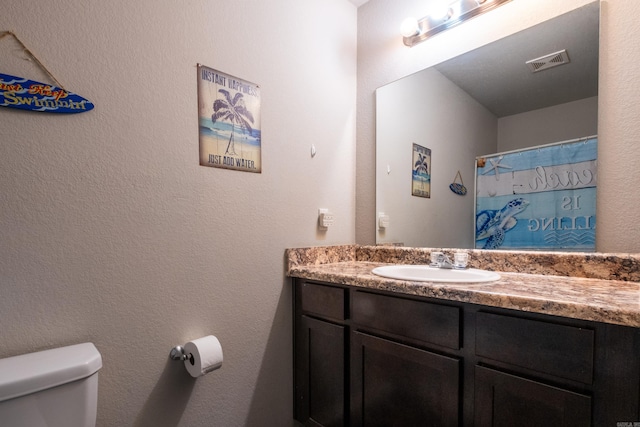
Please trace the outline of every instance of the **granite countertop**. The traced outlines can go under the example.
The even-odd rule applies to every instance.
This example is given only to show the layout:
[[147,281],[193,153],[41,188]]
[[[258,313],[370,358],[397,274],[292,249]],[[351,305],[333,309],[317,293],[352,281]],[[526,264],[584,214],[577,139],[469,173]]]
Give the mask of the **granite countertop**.
[[465,250],[471,257],[470,267],[499,271],[501,278],[497,281],[482,283],[454,283],[416,282],[383,278],[372,274],[371,270],[378,266],[398,263],[411,264],[427,264],[431,250],[452,251],[445,249],[419,249],[348,245],[310,248],[289,249],[286,254],[287,276],[419,296],[498,307],[635,327],[640,326],[640,256],[627,254],[596,254],[521,252],[504,252]]

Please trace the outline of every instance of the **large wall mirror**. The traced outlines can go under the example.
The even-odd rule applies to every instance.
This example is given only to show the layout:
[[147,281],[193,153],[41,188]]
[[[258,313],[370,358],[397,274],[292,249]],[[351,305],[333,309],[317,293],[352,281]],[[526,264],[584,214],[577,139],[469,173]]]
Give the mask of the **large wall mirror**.
[[[599,2],[595,1],[572,11],[379,88],[376,92],[376,244],[402,244],[413,247],[441,247],[474,248],[475,239],[474,196],[475,157],[597,135],[599,20]],[[414,143],[430,150],[429,172],[431,181],[420,197],[412,194],[412,170],[415,163]],[[525,62],[565,50],[570,61],[563,65],[536,72]],[[463,183],[469,192],[463,196],[451,192],[450,183]]]

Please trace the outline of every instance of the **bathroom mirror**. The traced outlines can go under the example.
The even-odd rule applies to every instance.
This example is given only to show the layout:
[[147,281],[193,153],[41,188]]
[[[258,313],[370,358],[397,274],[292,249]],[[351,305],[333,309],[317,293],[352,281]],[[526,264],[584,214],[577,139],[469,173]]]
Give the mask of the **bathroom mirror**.
[[[474,196],[475,157],[579,138],[597,134],[598,59],[599,37],[599,2],[595,1],[577,9],[376,89],[376,244],[400,244],[413,247],[441,247],[474,248],[475,239]],[[415,162],[414,145],[425,148],[419,154],[428,153],[430,183],[412,195],[412,172]],[[468,191],[463,195],[453,192],[449,184],[463,184]],[[559,66],[549,67],[557,62],[567,62]],[[525,62],[534,60],[532,67]]]

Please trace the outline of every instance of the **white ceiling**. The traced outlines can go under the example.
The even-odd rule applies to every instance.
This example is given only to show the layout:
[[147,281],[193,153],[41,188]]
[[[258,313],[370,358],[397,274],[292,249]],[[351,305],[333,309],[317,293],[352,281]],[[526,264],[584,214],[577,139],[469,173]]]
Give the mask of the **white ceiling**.
[[358,7],[364,4],[370,0],[348,0],[357,7]]
[[[502,117],[595,96],[598,92],[599,12],[599,2],[595,2],[480,48],[439,64],[434,67],[497,116]],[[526,61],[563,50],[567,50],[570,63],[533,74],[526,65]]]

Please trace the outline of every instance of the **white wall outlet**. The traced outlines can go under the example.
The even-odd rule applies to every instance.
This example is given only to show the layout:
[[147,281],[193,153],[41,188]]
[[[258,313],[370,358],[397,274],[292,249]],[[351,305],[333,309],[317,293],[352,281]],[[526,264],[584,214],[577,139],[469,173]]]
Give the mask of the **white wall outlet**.
[[321,230],[327,230],[334,222],[334,217],[332,213],[327,209],[319,209],[318,212],[318,228]]
[[389,227],[390,219],[390,217],[383,212],[379,212],[379,220],[378,225],[381,230],[385,229]]

